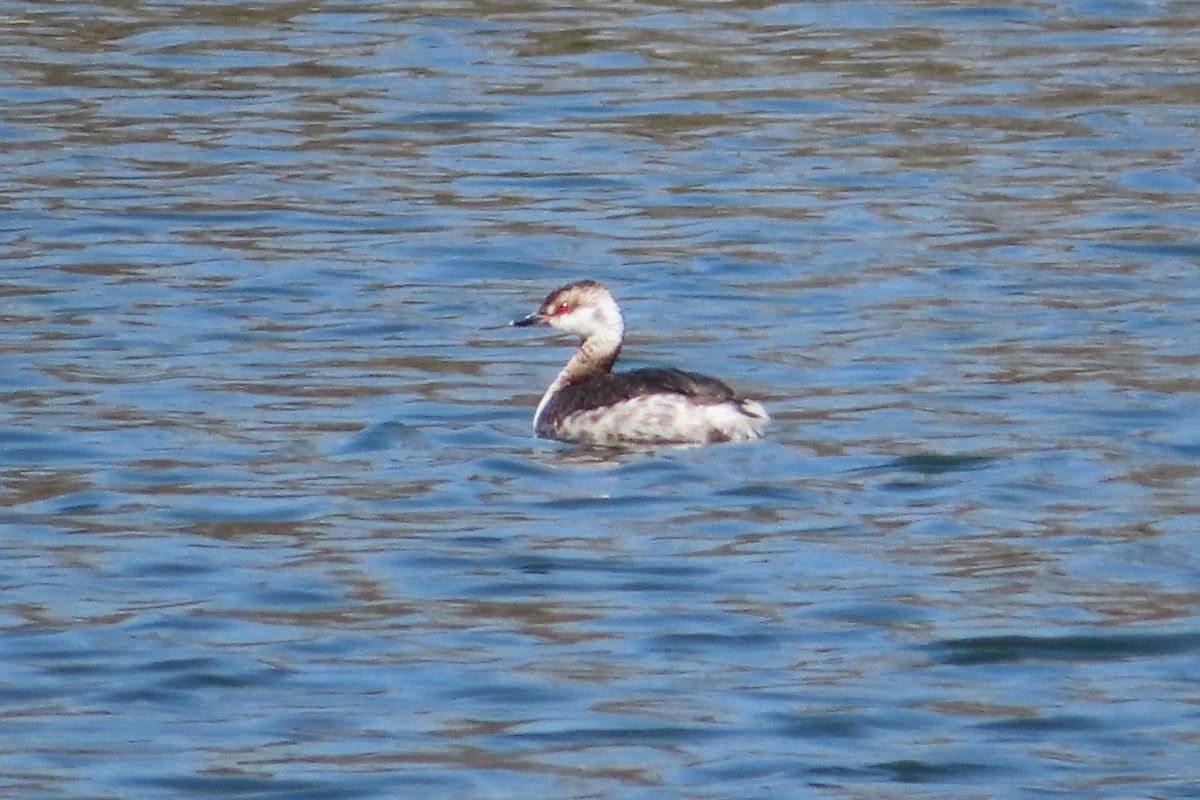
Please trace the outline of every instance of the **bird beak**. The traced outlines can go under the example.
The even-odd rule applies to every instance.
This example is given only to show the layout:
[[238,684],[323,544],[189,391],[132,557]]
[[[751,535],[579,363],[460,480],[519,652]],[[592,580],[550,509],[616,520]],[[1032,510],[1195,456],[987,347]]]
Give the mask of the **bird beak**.
[[547,324],[545,317],[539,312],[535,312],[523,318],[511,322],[510,325],[517,327],[524,327],[545,324]]

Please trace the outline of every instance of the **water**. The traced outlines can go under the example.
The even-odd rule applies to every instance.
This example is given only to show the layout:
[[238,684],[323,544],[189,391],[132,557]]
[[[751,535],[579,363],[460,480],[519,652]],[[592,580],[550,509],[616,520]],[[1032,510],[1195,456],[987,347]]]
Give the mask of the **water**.
[[[1200,13],[1188,2],[494,4],[447,1],[412,4],[0,4],[0,208],[0,796],[18,798],[1197,797],[1200,414],[1199,210]],[[570,342],[505,326],[561,283],[586,276],[608,282],[622,301],[631,332],[625,366],[674,365],[716,374],[768,405],[776,421],[765,442],[638,454],[589,451],[533,439],[529,422],[537,397],[569,353]]]

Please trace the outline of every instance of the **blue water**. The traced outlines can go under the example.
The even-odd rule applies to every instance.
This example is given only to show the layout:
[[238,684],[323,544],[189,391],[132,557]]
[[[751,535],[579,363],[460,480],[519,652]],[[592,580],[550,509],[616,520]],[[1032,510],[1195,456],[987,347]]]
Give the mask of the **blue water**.
[[[1187,2],[631,4],[484,4],[449,1],[406,4],[0,3],[0,798],[566,798],[1197,797],[1200,676],[1200,251],[1199,10]],[[772,411],[768,439],[745,445],[625,453],[574,448],[532,437],[531,412],[573,343],[504,324],[531,311],[554,286],[588,276],[612,286],[627,315],[625,366],[672,365],[718,375]]]

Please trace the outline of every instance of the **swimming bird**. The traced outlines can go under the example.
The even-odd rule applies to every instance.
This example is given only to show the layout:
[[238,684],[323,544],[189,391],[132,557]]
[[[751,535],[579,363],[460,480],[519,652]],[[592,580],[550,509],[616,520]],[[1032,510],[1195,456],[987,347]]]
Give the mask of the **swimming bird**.
[[760,402],[738,397],[730,387],[717,379],[673,368],[649,368],[620,373],[611,372],[622,348],[625,329],[622,314],[609,289],[594,280],[580,280],[551,291],[537,311],[510,324],[517,326],[547,325],[582,338],[578,349],[546,390],[534,414],[534,430],[539,437],[600,446],[689,445],[752,440],[760,437],[770,418]]

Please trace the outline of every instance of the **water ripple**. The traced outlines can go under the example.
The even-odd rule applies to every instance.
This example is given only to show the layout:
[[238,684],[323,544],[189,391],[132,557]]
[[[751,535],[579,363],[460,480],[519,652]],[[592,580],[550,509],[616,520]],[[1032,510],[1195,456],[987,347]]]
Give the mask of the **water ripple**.
[[[1200,19],[1188,3],[898,4],[865,3],[506,5],[441,1],[410,4],[9,4],[0,32],[5,59],[0,291],[0,702],[9,745],[0,749],[0,795],[18,797],[749,797],[942,795],[1194,797],[1195,534],[1200,486],[1195,108]],[[532,407],[575,343],[506,328],[557,284],[589,276],[612,285],[630,329],[621,363],[709,371],[768,404],[774,423],[766,440],[743,446],[632,452],[586,450],[533,439]]]

